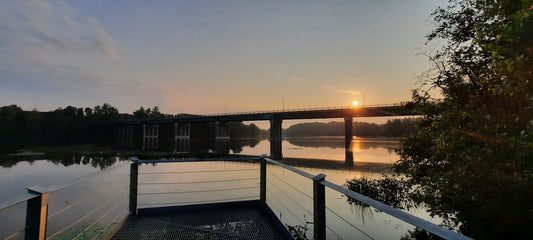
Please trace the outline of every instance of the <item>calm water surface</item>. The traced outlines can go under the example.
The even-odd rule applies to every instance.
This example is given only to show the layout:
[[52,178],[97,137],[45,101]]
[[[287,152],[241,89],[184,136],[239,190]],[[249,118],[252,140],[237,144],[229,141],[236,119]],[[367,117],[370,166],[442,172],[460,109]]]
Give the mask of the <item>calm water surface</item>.
[[[90,209],[98,208],[102,215],[114,212],[108,216],[93,216],[97,219],[108,219],[99,221],[102,230],[127,212],[127,191],[129,168],[128,162],[115,159],[107,160],[105,166],[114,165],[103,170],[101,165],[96,164],[97,159],[70,159],[64,162],[56,160],[19,161],[14,164],[4,164],[0,169],[0,203],[25,192],[25,186],[40,185],[44,187],[74,183],[69,187],[51,194],[51,212],[66,215],[50,221],[49,235],[59,232],[65,234],[65,224],[56,219],[73,219],[85,217],[84,221],[89,221],[92,214]],[[250,162],[212,162],[208,163],[175,163],[148,165],[141,165],[139,171],[139,206],[144,207],[219,201],[257,199],[259,194],[259,164]],[[292,138],[283,140],[283,157],[291,159],[284,162],[313,174],[323,173],[327,175],[326,179],[340,185],[353,178],[381,178],[383,174],[390,173],[390,165],[399,158],[394,150],[399,144],[395,141],[368,139],[355,139],[350,147],[354,156],[353,164],[345,161],[344,138]],[[346,197],[339,193],[326,190],[328,233],[331,238],[352,239],[355,232],[359,239],[397,239],[414,227],[372,209],[348,204]],[[274,166],[268,166],[267,202],[285,224],[306,226],[312,228],[312,201],[312,182],[287,170]],[[268,154],[270,150],[269,140],[262,140],[252,146],[244,146],[236,153],[248,155]],[[23,226],[23,222],[6,226],[4,220],[8,218],[16,218],[16,208],[11,214],[0,211],[0,230]],[[432,219],[420,208],[410,211],[418,216],[440,223]],[[82,177],[89,174],[94,176],[87,178]],[[223,191],[211,191],[217,189],[226,189]],[[84,228],[81,221],[78,228]],[[311,228],[307,234],[313,233]]]

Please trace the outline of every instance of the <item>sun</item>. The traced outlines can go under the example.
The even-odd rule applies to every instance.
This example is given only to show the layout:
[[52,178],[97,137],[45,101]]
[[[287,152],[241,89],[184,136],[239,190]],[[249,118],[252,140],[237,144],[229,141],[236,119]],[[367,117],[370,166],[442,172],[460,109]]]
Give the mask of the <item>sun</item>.
[[353,100],[353,105],[355,106],[359,105],[359,103],[356,99],[354,102]]

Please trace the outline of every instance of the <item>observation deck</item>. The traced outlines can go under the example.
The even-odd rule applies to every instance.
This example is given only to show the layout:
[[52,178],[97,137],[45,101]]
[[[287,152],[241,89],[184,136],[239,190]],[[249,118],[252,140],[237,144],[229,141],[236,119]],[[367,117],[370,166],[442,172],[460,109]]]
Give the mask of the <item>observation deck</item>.
[[[383,239],[382,233],[387,226],[394,224],[393,232],[400,237],[407,232],[415,228],[446,239],[471,239],[465,236],[325,180],[327,175],[321,174],[314,175],[263,156],[259,157],[203,159],[170,159],[140,160],[132,157],[129,167],[129,182],[127,182],[127,162],[120,163],[103,172],[112,173],[106,178],[101,172],[58,187],[44,188],[35,186],[28,189],[28,194],[0,204],[0,239],[200,239],[345,239]],[[346,209],[348,202],[357,202],[357,206],[367,208],[375,213],[375,217],[381,219],[371,224],[365,222]]]

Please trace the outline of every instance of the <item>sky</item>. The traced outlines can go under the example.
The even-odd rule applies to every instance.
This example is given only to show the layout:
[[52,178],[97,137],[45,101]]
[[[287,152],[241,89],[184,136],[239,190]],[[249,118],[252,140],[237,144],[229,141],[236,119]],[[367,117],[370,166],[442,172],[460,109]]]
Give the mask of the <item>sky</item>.
[[356,100],[365,105],[397,103],[411,99],[411,91],[420,81],[418,76],[429,69],[429,62],[420,53],[424,50],[425,36],[433,27],[430,17],[431,12],[445,1],[411,0],[287,1],[183,0],[158,0],[154,1],[112,0],[71,1],[63,0],[0,0],[0,106],[15,104],[27,110],[48,111],[65,106],[88,107],[108,103],[129,114],[141,106],[148,107],[158,106],[163,113],[188,113],[199,114],[305,108],[347,106]]

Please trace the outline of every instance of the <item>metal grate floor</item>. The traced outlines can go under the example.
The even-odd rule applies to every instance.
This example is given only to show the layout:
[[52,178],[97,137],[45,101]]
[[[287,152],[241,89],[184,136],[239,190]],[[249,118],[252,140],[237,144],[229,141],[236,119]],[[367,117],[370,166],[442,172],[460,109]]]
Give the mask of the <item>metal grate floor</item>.
[[253,202],[239,202],[237,203],[224,203],[201,205],[178,207],[171,207],[147,209],[139,209],[139,216],[129,216],[122,227],[119,229],[111,239],[113,240],[132,239],[249,239],[253,240],[266,239],[292,239],[278,219],[270,214],[268,209],[257,203]]

